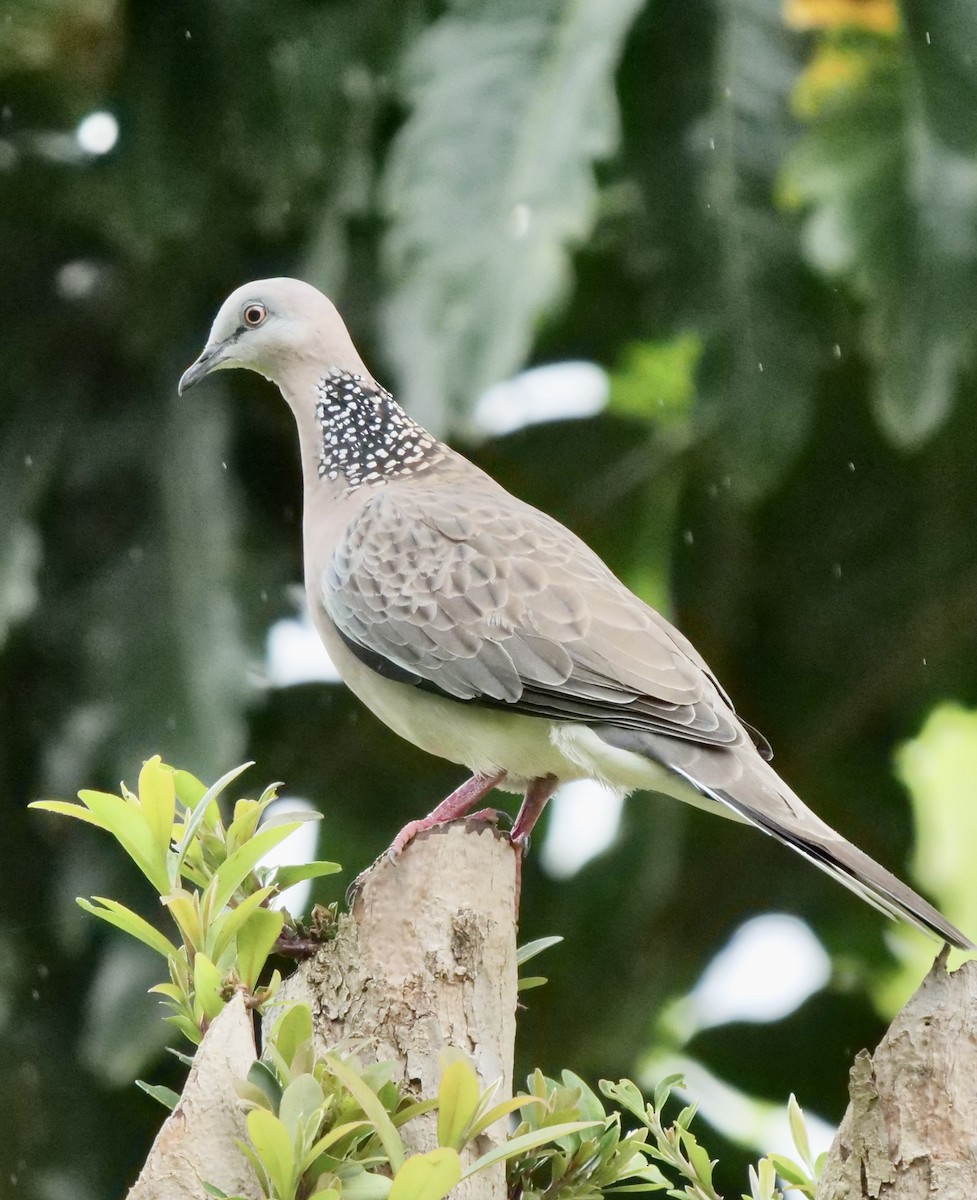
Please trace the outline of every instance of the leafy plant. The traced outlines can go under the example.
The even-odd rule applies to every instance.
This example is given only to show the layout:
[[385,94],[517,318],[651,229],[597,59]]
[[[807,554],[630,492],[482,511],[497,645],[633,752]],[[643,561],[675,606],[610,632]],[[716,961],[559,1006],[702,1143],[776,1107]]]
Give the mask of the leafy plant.
[[[313,1051],[311,1014],[304,1004],[290,1007],[276,1022],[261,1060],[255,1063],[239,1093],[250,1109],[247,1119],[249,1142],[241,1145],[268,1200],[292,1200],[314,1196],[358,1200],[440,1200],[459,1182],[498,1163],[505,1163],[508,1195],[516,1200],[598,1200],[621,1192],[662,1191],[678,1200],[723,1200],[713,1185],[714,1162],[690,1130],[697,1106],[686,1106],[669,1125],[662,1116],[674,1088],[685,1086],[679,1075],[663,1079],[649,1104],[632,1081],[601,1082],[601,1091],[622,1110],[609,1113],[599,1097],[572,1071],[563,1071],[558,1081],[534,1071],[524,1093],[497,1103],[498,1082],[483,1091],[469,1058],[450,1048],[442,1054],[443,1070],[437,1098],[421,1099],[394,1084],[392,1064],[360,1061],[355,1046],[344,1044],[317,1058]],[[783,1200],[777,1178],[813,1200],[823,1158],[813,1161],[801,1110],[792,1096],[789,1107],[791,1132],[804,1166],[781,1155],[769,1155],[749,1170],[750,1191],[742,1200]],[[400,1131],[410,1122],[436,1110],[438,1148],[426,1153],[409,1155]],[[503,1141],[465,1166],[461,1155],[491,1126],[518,1113],[521,1119]],[[622,1111],[636,1118],[640,1128],[625,1134],[622,1130]],[[212,1187],[210,1194],[229,1199]]]
[[[418,1097],[395,1081],[393,1064],[373,1062],[355,1043],[341,1043],[317,1054],[310,1008],[295,1003],[276,1016],[261,1055],[238,1090],[247,1110],[247,1142],[238,1142],[267,1200],[441,1200],[463,1179],[504,1163],[510,1197],[527,1200],[596,1200],[618,1192],[661,1191],[683,1200],[723,1200],[713,1186],[713,1162],[690,1129],[697,1106],[685,1106],[671,1125],[662,1113],[681,1077],[663,1079],[649,1104],[632,1081],[600,1082],[601,1092],[622,1110],[609,1113],[596,1093],[574,1072],[565,1069],[557,1081],[534,1071],[524,1093],[499,1101],[500,1079],[483,1090],[472,1062],[458,1050],[446,1049],[437,1097]],[[255,800],[237,799],[229,823],[223,821],[218,800],[251,763],[231,770],[209,788],[188,773],[163,764],[157,755],[144,763],[135,793],[122,783],[119,795],[83,789],[78,805],[55,800],[36,802],[32,807],[71,816],[110,832],[153,886],[178,929],[179,944],[123,904],[104,897],[77,900],[82,908],[154,949],[166,959],[171,980],[153,987],[172,1011],[167,1018],[196,1044],[235,990],[245,991],[251,1006],[268,1012],[281,980],[277,970],[259,987],[267,960],[283,930],[287,914],[269,907],[270,901],[293,883],[340,870],[327,861],[264,868],[260,860],[311,816],[304,811],[260,821],[278,791],[272,784]],[[793,1138],[803,1164],[772,1154],[750,1169],[750,1194],[743,1200],[782,1200],[778,1177],[813,1200],[821,1162],[813,1162],[800,1108],[791,1096],[789,1112]],[[437,1148],[411,1154],[401,1132],[407,1124],[436,1111]],[[505,1137],[474,1158],[476,1140],[517,1113],[520,1119]],[[519,948],[519,966],[563,939],[548,936]],[[172,1110],[180,1099],[172,1090],[140,1082],[142,1089]],[[638,1119],[639,1129],[622,1132],[622,1111]],[[520,980],[522,991],[546,982],[541,976]],[[210,1196],[230,1200],[220,1189],[207,1184]]]
[[[664,1183],[668,1195],[679,1200],[723,1200],[712,1182],[716,1160],[711,1159],[690,1128],[697,1110],[697,1104],[688,1105],[681,1110],[673,1123],[666,1125],[663,1113],[673,1090],[685,1086],[681,1076],[671,1075],[660,1081],[655,1090],[653,1101],[646,1103],[640,1091],[631,1080],[601,1081],[602,1093],[640,1121],[652,1138],[647,1153],[663,1165],[678,1180]],[[743,1193],[743,1200],[783,1200],[783,1194],[777,1186],[778,1177],[810,1200],[815,1196],[817,1183],[826,1155],[813,1160],[802,1111],[791,1095],[788,1110],[791,1133],[803,1166],[782,1155],[769,1155],[749,1170],[750,1193]]]
[[[527,1080],[528,1094],[540,1102],[526,1110],[522,1123],[513,1134],[513,1142],[574,1118],[587,1118],[593,1124],[576,1134],[561,1136],[552,1146],[528,1147],[509,1162],[508,1179],[510,1194],[529,1200],[545,1195],[549,1199],[558,1196],[565,1200],[591,1200],[616,1191],[653,1191],[668,1188],[668,1180],[650,1160],[653,1151],[646,1145],[647,1129],[622,1136],[620,1114],[607,1114],[598,1096],[572,1071],[563,1071],[559,1083],[537,1071]],[[626,1179],[630,1181],[626,1187],[616,1186]]]
[[80,805],[52,799],[33,803],[31,807],[74,817],[110,832],[152,885],[178,929],[179,945],[125,905],[106,897],[78,898],[80,907],[127,933],[166,958],[170,979],[153,987],[172,1011],[167,1018],[195,1045],[235,990],[245,990],[252,1005],[261,1008],[275,993],[281,981],[277,970],[261,988],[258,981],[284,926],[285,914],[268,906],[271,900],[296,882],[338,872],[338,864],[323,861],[263,868],[260,860],[314,814],[303,812],[276,815],[259,826],[263,814],[277,795],[277,784],[266,787],[257,800],[238,799],[233,807],[231,821],[225,825],[217,801],[251,763],[232,769],[209,788],[190,773],[170,767],[155,756],[143,764],[135,794],[122,782],[119,795],[90,790],[79,791]]
[[[461,1154],[491,1127],[517,1111],[544,1104],[540,1097],[528,1094],[497,1102],[499,1081],[483,1091],[472,1063],[458,1051],[447,1050],[441,1055],[444,1068],[437,1097],[420,1100],[393,1081],[393,1064],[360,1061],[356,1047],[345,1043],[317,1056],[314,1051],[309,1007],[299,1004],[289,1007],[274,1024],[263,1053],[239,1091],[248,1107],[248,1143],[240,1143],[267,1200],[295,1200],[299,1197],[343,1197],[359,1200],[441,1200],[456,1184],[480,1171],[577,1135],[594,1125],[595,1117],[580,1113],[535,1123],[465,1165]],[[437,1110],[437,1149],[410,1155],[399,1131],[412,1120]]]

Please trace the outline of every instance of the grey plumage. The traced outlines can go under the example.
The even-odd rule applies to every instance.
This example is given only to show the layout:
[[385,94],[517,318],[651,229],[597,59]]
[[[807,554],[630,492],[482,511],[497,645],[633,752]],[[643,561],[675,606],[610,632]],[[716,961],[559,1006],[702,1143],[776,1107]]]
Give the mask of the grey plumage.
[[524,837],[556,782],[590,777],[622,792],[645,786],[752,824],[792,847],[889,915],[903,917],[957,946],[974,947],[928,903],[824,823],[800,801],[769,765],[767,744],[742,722],[708,666],[688,640],[626,588],[584,543],[558,522],[516,498],[413,421],[368,374],[332,304],[312,288],[293,280],[265,280],[238,289],[221,308],[202,356],[182,377],[181,390],[216,368],[248,366],[276,382],[297,417],[306,493],[304,529],[307,590],[317,629],[347,684],[393,729],[425,749],[467,766],[475,778],[437,811],[439,818],[463,812],[493,785],[528,793],[516,830]]

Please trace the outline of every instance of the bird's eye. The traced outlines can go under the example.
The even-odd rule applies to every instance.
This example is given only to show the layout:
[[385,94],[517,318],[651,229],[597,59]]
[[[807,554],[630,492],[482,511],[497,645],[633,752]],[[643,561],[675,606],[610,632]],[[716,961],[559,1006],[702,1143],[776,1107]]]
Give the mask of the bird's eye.
[[267,309],[263,304],[255,302],[245,306],[242,315],[244,323],[248,326],[253,328],[261,325],[267,315]]

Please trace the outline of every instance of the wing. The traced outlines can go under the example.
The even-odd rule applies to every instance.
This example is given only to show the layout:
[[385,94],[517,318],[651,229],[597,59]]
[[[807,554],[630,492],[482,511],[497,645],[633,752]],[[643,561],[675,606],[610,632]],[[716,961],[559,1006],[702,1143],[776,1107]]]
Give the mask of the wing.
[[591,550],[562,525],[487,481],[483,492],[466,486],[463,496],[446,488],[384,488],[362,508],[337,546],[322,581],[323,606],[345,642],[359,658],[380,673],[453,698],[566,721],[598,722],[721,746],[744,740],[744,728],[699,654],[666,621],[632,594]]

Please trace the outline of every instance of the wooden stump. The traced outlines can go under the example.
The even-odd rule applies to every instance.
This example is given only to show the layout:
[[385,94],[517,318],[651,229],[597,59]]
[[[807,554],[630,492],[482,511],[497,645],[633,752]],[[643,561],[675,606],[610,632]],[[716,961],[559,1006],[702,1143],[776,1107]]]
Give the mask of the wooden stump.
[[951,975],[946,969],[944,951],[925,980],[890,1027],[874,1055],[862,1050],[856,1059],[849,1078],[851,1102],[836,1137],[817,1192],[817,1200],[972,1200],[977,1196],[977,961],[969,961]]

